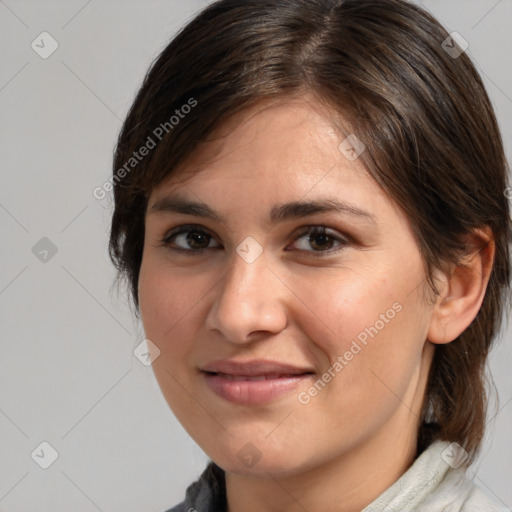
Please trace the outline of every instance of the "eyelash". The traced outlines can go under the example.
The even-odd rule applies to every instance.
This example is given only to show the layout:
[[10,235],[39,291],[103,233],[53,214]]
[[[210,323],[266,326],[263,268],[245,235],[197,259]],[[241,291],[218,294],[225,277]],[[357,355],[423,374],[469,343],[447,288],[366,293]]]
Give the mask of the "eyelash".
[[[298,234],[296,240],[308,235],[312,236],[319,235],[324,235],[340,243],[335,250],[331,249],[323,251],[305,251],[315,258],[319,257],[330,256],[341,251],[353,242],[347,237],[343,237],[335,234],[324,226],[309,226]],[[180,252],[189,256],[198,255],[209,249],[216,249],[218,248],[185,249],[178,247],[172,247],[171,243],[174,238],[180,234],[194,232],[213,238],[215,237],[198,225],[189,224],[180,226],[172,230],[160,241],[161,245],[174,251]]]

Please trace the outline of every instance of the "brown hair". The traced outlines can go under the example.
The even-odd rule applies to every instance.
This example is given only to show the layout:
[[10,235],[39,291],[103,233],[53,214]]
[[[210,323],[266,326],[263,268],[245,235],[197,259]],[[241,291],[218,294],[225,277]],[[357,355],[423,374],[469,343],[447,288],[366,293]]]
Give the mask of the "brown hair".
[[[466,463],[472,462],[483,437],[486,411],[485,364],[492,340],[498,333],[510,286],[510,263],[511,221],[506,193],[507,169],[502,142],[493,109],[481,80],[467,55],[447,52],[446,41],[453,45],[446,30],[426,11],[403,0],[220,0],[207,7],[178,33],[150,67],[122,128],[115,153],[113,178],[115,206],[111,225],[110,255],[120,274],[129,279],[134,303],[138,312],[138,281],[143,249],[145,212],[151,190],[175,171],[193,149],[227,118],[259,102],[310,93],[349,124],[351,131],[366,145],[365,163],[371,176],[406,213],[420,249],[431,290],[437,294],[432,272],[458,260],[465,246],[462,236],[486,225],[492,229],[496,245],[495,261],[482,307],[473,322],[455,341],[436,347],[419,428],[418,454],[435,439],[457,441],[470,455]],[[143,158],[132,161],[136,152],[151,140],[156,146]]]

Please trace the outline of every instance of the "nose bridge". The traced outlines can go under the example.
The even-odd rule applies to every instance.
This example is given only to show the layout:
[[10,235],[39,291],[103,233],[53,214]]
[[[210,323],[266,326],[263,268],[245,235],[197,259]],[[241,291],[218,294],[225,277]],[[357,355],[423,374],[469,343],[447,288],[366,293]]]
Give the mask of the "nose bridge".
[[277,307],[279,289],[278,280],[268,267],[269,262],[265,251],[254,239],[250,240],[245,239],[234,251],[229,262],[229,268],[216,293],[214,302],[209,313],[207,321],[207,327],[221,331],[228,340],[235,342],[245,342],[250,333],[256,331],[263,331],[278,332],[286,323],[286,317],[282,307]]
[[221,300],[230,303],[234,300],[238,303],[243,303],[252,308],[260,308],[269,301],[266,295],[265,290],[269,288],[268,278],[271,273],[267,267],[268,262],[267,253],[263,254],[263,249],[258,243],[259,249],[252,243],[243,242],[236,249],[229,263],[230,267],[224,283]]

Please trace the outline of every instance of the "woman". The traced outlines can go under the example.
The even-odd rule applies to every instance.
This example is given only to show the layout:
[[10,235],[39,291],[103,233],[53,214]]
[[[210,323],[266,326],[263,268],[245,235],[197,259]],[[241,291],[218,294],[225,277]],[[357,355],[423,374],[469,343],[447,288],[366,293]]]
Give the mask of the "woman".
[[115,202],[111,234],[111,257],[122,275],[126,276],[148,340],[154,372],[168,404],[185,429],[212,460],[199,480],[188,488],[186,499],[171,511],[340,511],[495,511],[501,508],[465,476],[465,470],[475,458],[484,433],[486,401],[483,371],[490,346],[498,331],[509,292],[511,223],[506,194],[507,172],[501,138],[489,99],[459,36],[448,34],[428,12],[401,0],[222,0],[209,5],[174,38],[151,67],[124,124],[116,149],[113,178]]

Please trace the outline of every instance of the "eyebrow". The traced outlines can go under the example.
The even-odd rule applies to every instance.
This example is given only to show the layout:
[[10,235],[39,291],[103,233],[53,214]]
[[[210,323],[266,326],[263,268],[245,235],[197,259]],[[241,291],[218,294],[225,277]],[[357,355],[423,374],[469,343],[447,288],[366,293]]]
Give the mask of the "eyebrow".
[[[376,218],[370,212],[334,198],[319,198],[311,201],[296,201],[275,205],[271,210],[269,216],[269,223],[273,225],[285,221],[314,215],[318,213],[327,212],[334,212],[341,213],[360,218],[370,223],[377,224]],[[176,194],[175,196],[165,197],[157,201],[148,211],[148,213],[165,212],[171,212],[185,214],[209,219],[226,224],[226,220],[223,216],[216,212],[204,203],[189,200]]]

